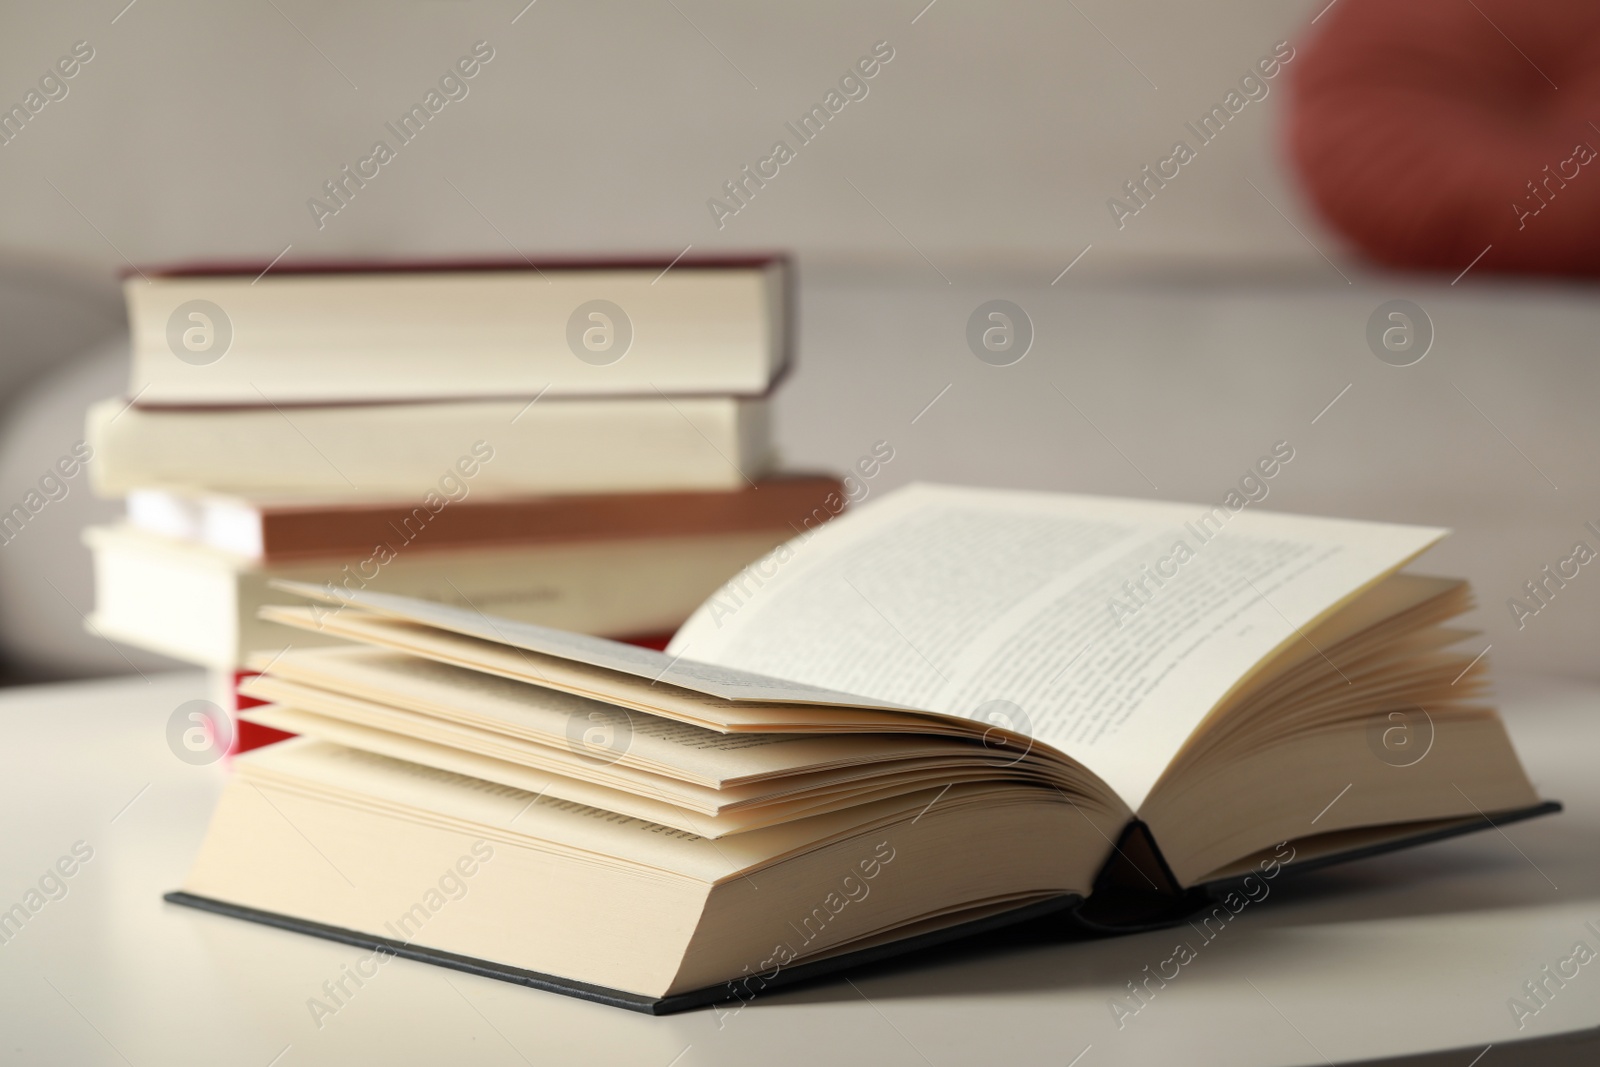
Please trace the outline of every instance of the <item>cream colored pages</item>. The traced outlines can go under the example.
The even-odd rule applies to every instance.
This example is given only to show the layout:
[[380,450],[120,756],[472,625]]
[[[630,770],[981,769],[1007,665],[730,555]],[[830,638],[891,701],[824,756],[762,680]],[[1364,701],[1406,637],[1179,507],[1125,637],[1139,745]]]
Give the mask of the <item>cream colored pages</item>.
[[843,737],[719,732],[648,714],[630,715],[603,702],[409,655],[362,647],[295,649],[274,658],[270,675],[244,681],[240,689],[248,694],[295,705],[297,692],[283,689],[285,681],[319,688],[328,699],[363,699],[512,737],[541,742],[603,766],[619,762],[715,787],[833,767],[964,751],[966,746],[946,738],[870,735]]
[[1445,530],[1286,515],[1239,509],[1037,493],[916,485],[899,491],[790,543],[752,566],[705,603],[677,634],[667,654],[895,703],[1017,726],[1089,767],[1135,809],[1206,714],[1278,647],[1302,640],[1301,631],[1435,542]]
[[138,488],[255,493],[293,493],[337,499],[395,499],[420,503],[442,477],[460,474],[459,462],[475,472],[461,482],[474,494],[539,495],[705,488],[736,489],[762,474],[770,462],[765,399],[728,397],[608,398],[533,404],[524,399],[376,404],[361,407],[357,418],[346,404],[302,406],[287,417],[252,394],[253,407],[168,409],[132,407],[120,396],[97,402],[87,412],[85,431],[96,460],[87,467],[97,491],[114,496]]
[[[945,792],[932,788],[796,822],[754,830],[715,841],[630,817],[509,786],[303,737],[251,751],[236,759],[236,770],[242,782],[297,789],[354,807],[383,811],[411,821],[448,826],[523,845],[583,857],[602,864],[636,866],[713,882],[925,810],[938,796],[941,816],[964,803],[984,803],[983,798],[1013,796],[1017,787],[991,783],[961,784]],[[296,827],[312,849],[316,847],[317,826]]]
[[267,704],[240,713],[241,720],[383,756],[515,788],[533,795],[540,795],[637,818],[704,837],[720,837],[727,831],[711,816],[658,799],[564,775],[401,734],[334,719],[295,708]]
[[[780,315],[763,268],[705,270],[687,266],[679,269],[417,272],[223,275],[131,279],[124,287],[135,346],[129,396],[143,395],[146,404],[347,402],[352,398],[437,400],[443,398],[688,394],[759,394],[767,388],[780,355],[773,343],[771,320]],[[196,355],[173,358],[180,344]]]
[[[258,611],[263,619],[479,671],[721,731],[781,733],[868,730],[876,732],[934,732],[970,736],[969,722],[932,714],[917,716],[862,708],[761,702],[734,702],[680,686],[654,683],[641,676],[598,668],[558,656],[528,651],[514,646],[363,611],[324,612],[320,618],[312,610],[268,605]],[[413,604],[425,615],[440,605],[404,597],[389,597],[393,601]],[[262,671],[271,668],[271,655],[251,656],[249,665]],[[516,625],[502,618],[498,624]]]
[[[479,611],[402,596],[281,580],[270,583],[276,588],[315,600],[356,605],[371,613],[587,665],[728,700],[740,701],[877,707],[883,704],[846,692],[837,692],[789,680],[724,668],[601,637],[586,635],[488,615]],[[312,621],[318,625],[332,613],[314,608]]]
[[957,763],[924,761],[922,766],[906,772],[838,781],[786,795],[775,794],[747,803],[719,807],[716,803],[694,806],[677,797],[651,795],[626,783],[616,788],[602,782],[434,742],[419,737],[332,718],[297,708],[263,704],[241,713],[240,719],[321,741],[514,788],[556,800],[568,801],[714,839],[860,806],[875,800],[938,789],[954,783],[992,783],[1003,776]]

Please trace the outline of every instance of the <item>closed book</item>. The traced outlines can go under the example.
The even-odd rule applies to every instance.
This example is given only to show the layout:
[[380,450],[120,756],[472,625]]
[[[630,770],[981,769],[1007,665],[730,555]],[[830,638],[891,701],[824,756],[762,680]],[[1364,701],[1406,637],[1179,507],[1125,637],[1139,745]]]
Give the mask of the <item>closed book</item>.
[[788,527],[692,537],[664,537],[413,552],[400,540],[347,555],[264,564],[203,546],[176,541],[123,525],[85,530],[94,565],[95,603],[89,626],[102,636],[199,665],[222,669],[242,666],[251,652],[335,643],[331,636],[294,633],[257,617],[262,606],[298,601],[269,584],[285,577],[345,589],[368,588],[421,597],[508,617],[622,638],[673,630],[713,589],[793,533]]
[[136,488],[127,497],[128,523],[145,531],[268,562],[368,552],[377,544],[406,544],[409,550],[439,550],[501,545],[525,545],[657,537],[683,537],[757,531],[793,531],[843,510],[845,499],[841,480],[828,475],[775,475],[735,490],[492,498],[440,496],[425,504],[417,500],[331,502],[289,497],[246,497]]
[[96,457],[89,467],[97,492],[118,496],[136,488],[161,487],[232,493],[288,493],[343,498],[416,498],[456,494],[458,482],[470,493],[492,495],[734,489],[765,473],[771,462],[766,400],[725,397],[654,397],[581,400],[493,401],[219,409],[144,409],[113,398],[89,408],[86,435]]
[[372,264],[147,270],[124,283],[132,336],[131,395],[144,405],[256,405],[328,402],[552,396],[764,394],[786,363],[788,326],[786,262],[779,256],[726,260],[663,259],[614,264],[512,262],[485,266]]

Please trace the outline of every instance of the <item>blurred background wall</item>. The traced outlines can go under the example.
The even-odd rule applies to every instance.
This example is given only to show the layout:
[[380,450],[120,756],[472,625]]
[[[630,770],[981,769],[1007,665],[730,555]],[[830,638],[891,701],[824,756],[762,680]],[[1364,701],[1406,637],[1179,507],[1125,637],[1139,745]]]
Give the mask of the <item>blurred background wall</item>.
[[[111,0],[13,9],[0,57],[11,78],[0,99],[18,96],[78,39],[95,49],[63,100],[50,104],[4,154],[7,211],[0,237],[16,251],[102,264],[208,257],[270,259],[292,242],[295,255],[509,254],[508,241],[527,251],[777,246],[844,262],[919,262],[913,244],[942,267],[958,258],[1059,269],[1087,243],[1102,242],[1095,259],[1312,264],[1318,257],[1245,181],[1248,177],[1303,227],[1276,163],[1273,136],[1281,91],[1250,108],[1150,211],[1117,233],[1104,203],[1282,40],[1303,37],[1310,6],[1278,0],[1198,4],[1080,0],[1075,3],[826,3],[791,5],[674,0],[616,3],[436,0],[398,4],[266,0],[237,4]],[[718,231],[705,202],[778,139],[880,40],[894,50],[864,99],[852,103],[744,210]],[[319,231],[304,203],[346,164],[352,165],[480,39],[494,51],[478,76],[351,204]]]
[[[119,270],[170,261],[529,255],[790,248],[799,256],[799,368],[778,395],[779,436],[790,466],[846,469],[881,439],[896,449],[874,492],[921,478],[1213,502],[1279,440],[1296,449],[1267,506],[1455,527],[1427,566],[1474,578],[1493,660],[1512,668],[1599,675],[1600,575],[1585,572],[1519,630],[1505,604],[1600,522],[1597,336],[1600,317],[1588,283],[1378,272],[1320,222],[1284,158],[1286,84],[1326,4],[1170,2],[766,4],[665,0],[629,4],[460,0],[322,5],[286,0],[236,4],[116,0],[8,9],[0,48],[0,106],[18,101],[81,40],[94,54],[0,151],[0,391],[0,500],[10,505],[79,437],[82,405],[122,389]],[[117,510],[79,487],[0,551],[0,638],[13,679],[118,672],[157,664],[82,632],[91,586],[76,529]],[[1159,160],[1274,50],[1296,57],[1133,216],[1116,219],[1107,202]],[[1012,299],[1034,322],[1034,349],[1013,367],[985,366],[965,347],[966,320],[979,302]],[[1434,324],[1434,347],[1410,368],[1380,363],[1366,341],[1372,311],[1396,297],[1417,302]],[[388,132],[480,40],[493,55],[408,144]],[[789,131],[874,47],[893,54],[808,144]],[[740,205],[723,188],[783,139],[795,156]],[[384,139],[395,157],[340,205],[323,189]],[[307,200],[340,208],[317,219]]]

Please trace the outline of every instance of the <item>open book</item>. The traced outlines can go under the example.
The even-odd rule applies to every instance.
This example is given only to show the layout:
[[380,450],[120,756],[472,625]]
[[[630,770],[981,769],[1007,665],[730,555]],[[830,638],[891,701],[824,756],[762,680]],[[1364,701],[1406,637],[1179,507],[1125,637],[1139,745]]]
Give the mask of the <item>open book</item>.
[[750,997],[775,984],[1057,909],[1094,930],[1139,929],[1205,912],[1222,922],[1278,875],[1557,809],[1538,800],[1495,711],[1483,704],[1484,664],[1451,621],[1471,606],[1465,582],[1402,572],[1443,530],[1103,498],[917,485],[889,495],[799,537],[749,567],[701,607],[663,653],[401,597],[300,585],[311,605],[262,609],[274,621],[347,639],[349,646],[293,649],[266,663],[244,692],[269,702],[246,717],[302,736],[240,758],[179,902],[646,1011]]

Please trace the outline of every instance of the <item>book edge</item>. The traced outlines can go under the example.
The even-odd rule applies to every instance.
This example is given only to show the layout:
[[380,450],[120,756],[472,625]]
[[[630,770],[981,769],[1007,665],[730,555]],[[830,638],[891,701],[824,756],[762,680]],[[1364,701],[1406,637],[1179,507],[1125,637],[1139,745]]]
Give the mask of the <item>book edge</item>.
[[524,391],[482,394],[452,394],[421,396],[397,395],[316,399],[285,399],[277,401],[223,400],[192,401],[109,398],[125,401],[125,406],[141,412],[168,413],[294,410],[320,408],[360,409],[403,406],[423,408],[450,405],[513,403],[526,400],[528,406],[544,397],[545,404],[624,401],[657,402],[669,397],[679,401],[726,402],[733,404],[755,404],[768,402],[789,374],[791,363],[786,361],[771,374],[764,388],[744,391],[678,390],[653,391],[623,390],[607,392],[559,390],[535,394]]
[[[667,1015],[723,1002],[748,1000],[735,991],[738,979],[688,992],[656,998],[381,937],[176,890],[162,895],[165,902],[362,948],[389,951],[395,956],[650,1015]],[[763,980],[762,993],[776,987],[789,987],[910,952],[974,936],[1071,908],[1083,899],[1075,894],[1066,894],[967,922],[781,970],[774,977],[752,976]]]
[[[1300,875],[1340,864],[1357,861],[1487,830],[1549,814],[1557,814],[1565,809],[1561,801],[1546,800],[1525,808],[1465,817],[1453,824],[1298,862],[1292,861],[1283,865],[1284,874]],[[1245,880],[1254,875],[1246,874],[1196,884],[1193,888],[1209,893],[1213,901],[1229,891],[1242,888]]]
[[124,280],[133,276],[168,279],[239,276],[256,278],[268,271],[283,275],[447,273],[584,270],[661,270],[669,266],[681,269],[769,269],[775,266],[791,269],[793,261],[791,254],[780,251],[754,251],[740,254],[674,257],[670,255],[554,256],[533,259],[492,257],[483,259],[458,258],[301,260],[285,264],[267,263],[257,260],[201,260],[123,269],[119,276]]
[[[664,1015],[736,1000],[745,1002],[736,989],[738,979],[684,993],[652,997],[381,937],[231,903],[178,890],[163,894],[165,902],[367,949],[391,951],[396,956],[645,1014]],[[1140,924],[1109,926],[1090,922],[1080,914],[1085,897],[1067,894],[968,922],[782,970],[770,978],[761,976],[763,993],[773,988],[791,987],[923,949],[942,945],[1064,911],[1081,930],[1101,935],[1128,934],[1170,927],[1186,920],[1194,911]],[[1284,871],[1298,874],[1489,829],[1563,810],[1560,801],[1545,801],[1531,807],[1466,820],[1454,825],[1284,866]],[[1247,875],[1194,885],[1179,900],[1201,901],[1195,911],[1216,901],[1229,890],[1241,886]]]

